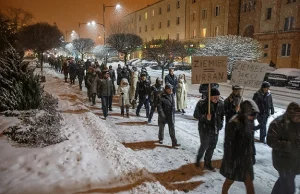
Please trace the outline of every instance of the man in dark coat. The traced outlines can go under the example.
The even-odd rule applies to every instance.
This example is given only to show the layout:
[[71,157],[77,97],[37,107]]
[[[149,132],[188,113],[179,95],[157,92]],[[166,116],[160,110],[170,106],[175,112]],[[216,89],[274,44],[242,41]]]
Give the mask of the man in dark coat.
[[[120,75],[120,79],[127,78],[125,79],[130,80],[130,72],[131,74],[130,70],[127,69],[126,66],[124,66],[121,71]],[[118,78],[119,80],[119,75]]]
[[243,100],[241,96],[241,93],[242,87],[238,86],[239,85],[236,85],[232,86],[232,92],[224,101],[224,107],[226,122],[227,124],[232,117],[233,116],[238,113],[240,108],[240,104],[241,104]]
[[82,63],[80,61],[79,63],[79,67],[77,71],[77,75],[78,77],[80,90],[82,90],[82,83],[85,76],[85,70]]
[[[114,83],[116,80],[115,70],[113,68],[112,70],[112,65],[110,65],[109,68],[108,72],[109,71],[110,78],[112,82],[113,86],[114,94],[116,90],[115,89],[115,83]],[[109,110],[112,111],[112,100],[113,96],[111,96],[109,100]]]
[[71,60],[69,66],[68,73],[69,71],[70,80],[70,84],[75,84],[75,82],[77,71],[77,66],[74,60]]
[[146,118],[150,117],[149,116],[149,100],[150,88],[150,84],[148,80],[146,80],[146,74],[142,73],[141,76],[141,80],[138,81],[137,84],[135,95],[135,99],[136,101],[138,97],[139,98],[139,102],[136,111],[136,115],[139,116],[140,116],[140,110],[143,105],[145,105],[146,111]]
[[271,194],[295,194],[295,176],[300,174],[300,103],[291,102],[288,106],[286,112],[282,115],[273,120],[268,129],[267,144],[273,149],[272,152],[273,165],[275,169],[279,172],[279,177],[275,184]]
[[122,79],[121,75],[122,69],[120,64],[118,64],[118,67],[116,71],[117,71],[117,85],[120,85],[120,82]]
[[69,67],[68,66],[68,61],[64,61],[62,68],[62,71],[64,75],[64,79],[66,83],[67,81],[69,72],[68,71]]
[[236,116],[235,114],[227,124],[225,130],[224,153],[221,167],[220,172],[226,179],[223,185],[222,194],[228,194],[228,190],[229,190],[234,181],[240,181],[245,183],[247,194],[254,194],[254,190],[253,181],[254,177],[253,166],[255,163],[254,130],[254,121],[259,112],[259,110],[255,102],[251,100],[247,100],[240,104],[240,111]]
[[90,66],[91,68],[91,64],[92,65],[90,60],[88,58],[87,61],[85,63],[85,67],[86,73],[88,70]]
[[[200,161],[205,152],[204,163],[204,167],[209,170],[214,171],[216,170],[212,166],[211,161],[213,154],[215,148],[218,140],[219,131],[223,128],[224,114],[224,106],[223,101],[219,100],[220,93],[218,89],[214,88],[211,91],[211,100],[209,103],[208,100],[208,98],[202,99],[197,103],[194,113],[194,118],[198,120],[198,127],[200,138],[201,143],[195,163],[196,167],[200,167]],[[208,103],[210,104],[211,111],[208,115]]]
[[261,88],[261,89],[254,94],[253,99],[256,103],[259,108],[260,112],[257,118],[259,125],[255,127],[255,131],[256,130],[260,129],[260,140],[262,143],[266,143],[265,141],[266,135],[267,127],[266,127],[268,119],[269,116],[274,114],[274,108],[272,98],[272,96],[270,92],[269,93],[270,83],[265,81],[265,82],[262,83]]
[[165,76],[165,83],[166,85],[168,83],[172,85],[173,89],[173,95],[176,95],[177,84],[178,82],[176,75],[174,75],[174,67],[169,67],[169,74]]
[[105,121],[108,115],[108,108],[109,98],[114,95],[113,87],[111,79],[109,77],[109,72],[107,71],[103,72],[104,79],[99,80],[98,85],[97,91],[98,95],[101,99],[103,114]]
[[176,149],[181,144],[178,144],[175,134],[175,107],[174,96],[172,93],[173,89],[171,84],[166,84],[165,87],[165,91],[161,96],[159,99],[158,106],[157,108],[159,117],[158,118],[159,132],[158,136],[160,145],[161,144],[163,144],[164,134],[164,128],[166,123],[168,124],[169,132],[172,142],[172,147]]
[[153,116],[154,112],[158,105],[159,99],[159,98],[164,91],[164,89],[162,85],[163,84],[163,80],[161,78],[157,78],[155,84],[151,86],[150,91],[151,91],[150,96],[150,102],[151,108],[150,113],[148,119],[148,123],[151,123],[151,120]]

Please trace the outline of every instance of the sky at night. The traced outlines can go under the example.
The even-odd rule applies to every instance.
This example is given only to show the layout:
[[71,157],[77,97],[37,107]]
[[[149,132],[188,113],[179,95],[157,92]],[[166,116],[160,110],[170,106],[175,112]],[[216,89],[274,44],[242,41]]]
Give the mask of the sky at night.
[[[79,32],[81,37],[88,36],[92,37],[95,41],[97,36],[103,36],[103,29],[97,25],[96,29],[90,29],[85,25],[81,25],[79,29],[78,23],[85,23],[94,20],[94,21],[102,24],[102,13],[103,3],[107,6],[119,4],[123,7],[118,13],[114,8],[106,8],[105,15],[105,19],[106,27],[114,19],[129,13],[147,6],[148,5],[157,2],[157,0],[0,0],[0,8],[3,9],[10,7],[21,8],[32,13],[34,16],[34,20],[31,22],[47,22],[51,24],[56,23],[59,28],[63,33],[69,37],[72,30]],[[97,43],[99,43],[102,41],[98,38]]]

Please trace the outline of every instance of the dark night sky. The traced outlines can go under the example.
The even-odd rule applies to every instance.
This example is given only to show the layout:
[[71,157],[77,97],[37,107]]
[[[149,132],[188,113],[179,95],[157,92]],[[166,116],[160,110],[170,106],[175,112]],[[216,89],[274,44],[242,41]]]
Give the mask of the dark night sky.
[[[74,30],[80,33],[81,37],[87,36],[92,33],[88,33],[87,26],[78,27],[78,22],[84,23],[93,20],[97,22],[102,23],[102,10],[103,2],[106,6],[111,5],[115,5],[119,3],[122,7],[121,11],[119,13],[113,8],[106,8],[105,15],[105,20],[106,26],[116,17],[127,14],[133,11],[137,10],[146,6],[153,3],[157,2],[157,0],[0,0],[0,8],[3,9],[10,7],[21,8],[32,13],[34,16],[33,22],[38,22],[40,21],[47,22],[54,25],[54,21],[65,35],[68,29],[68,37],[73,29]],[[97,37],[97,34],[102,37],[103,32],[99,25],[98,32],[94,32],[89,36]],[[101,43],[98,40],[97,43]]]

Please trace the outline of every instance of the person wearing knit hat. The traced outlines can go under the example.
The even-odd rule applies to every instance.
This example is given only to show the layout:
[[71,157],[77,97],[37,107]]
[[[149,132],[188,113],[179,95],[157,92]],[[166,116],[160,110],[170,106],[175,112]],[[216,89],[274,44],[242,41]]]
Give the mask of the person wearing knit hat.
[[173,89],[173,94],[176,95],[176,92],[178,80],[176,75],[174,73],[174,67],[169,67],[169,74],[165,76],[165,83],[168,83],[172,85]]
[[139,102],[136,111],[136,116],[140,116],[140,111],[143,105],[145,106],[146,110],[146,118],[150,117],[149,116],[150,100],[149,95],[150,97],[150,84],[149,80],[146,79],[146,74],[144,73],[142,73],[140,77],[141,77],[139,81],[137,83],[135,95],[134,99],[136,102],[137,98],[139,98]]
[[296,175],[300,175],[300,102],[291,102],[288,106],[286,112],[282,115],[274,119],[269,126],[267,138],[267,144],[273,149],[272,152],[273,165],[275,169],[279,172],[279,177],[274,186],[271,194],[295,194],[295,179]]
[[159,133],[158,135],[159,143],[163,145],[165,123],[166,124],[168,124],[169,132],[169,134],[171,138],[172,144],[172,148],[178,149],[176,148],[181,145],[177,143],[177,140],[175,134],[175,104],[173,92],[173,87],[170,83],[166,83],[164,92],[162,93],[157,106],[158,117]]
[[269,90],[270,86],[270,83],[265,81],[264,81],[261,86],[261,89],[260,89],[254,94],[253,99],[256,103],[259,108],[260,112],[257,118],[259,125],[255,127],[255,130],[260,130],[260,140],[262,143],[266,143],[265,139],[266,137],[267,127],[267,123],[269,116],[274,114],[274,108],[273,103],[272,96]]
[[225,121],[227,124],[232,117],[233,116],[239,112],[240,108],[240,103],[242,103],[243,99],[242,100],[241,93],[242,87],[238,85],[233,85],[232,88],[232,92],[224,101],[224,106],[225,116],[226,120]]
[[[218,140],[219,131],[223,128],[224,114],[224,106],[223,101],[219,99],[220,93],[217,88],[212,88],[211,91],[210,103],[207,98],[199,100],[197,104],[193,114],[194,118],[198,120],[198,127],[200,138],[200,143],[201,143],[196,159],[196,164],[195,162],[196,167],[200,167],[200,161],[205,153],[204,160],[204,168],[209,169],[207,170],[215,171],[215,169],[212,165],[211,161],[213,154],[215,148]],[[211,109],[209,114],[208,107],[209,102]]]

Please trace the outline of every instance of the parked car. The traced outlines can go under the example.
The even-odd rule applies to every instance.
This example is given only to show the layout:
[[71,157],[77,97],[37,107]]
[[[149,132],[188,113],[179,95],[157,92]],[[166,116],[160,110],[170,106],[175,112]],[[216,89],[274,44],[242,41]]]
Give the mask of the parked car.
[[177,62],[173,62],[170,66],[174,66],[175,67],[175,71],[178,70],[191,70],[192,69],[191,64],[190,64],[186,62],[181,62],[175,61]]
[[300,69],[292,68],[279,68],[269,74],[268,78],[268,82],[273,86],[279,86],[284,87],[288,85],[289,81],[290,81],[295,78],[300,76]]
[[107,60],[108,63],[117,62],[121,61],[120,60],[119,57],[109,57]]
[[157,65],[159,64],[155,61],[147,60],[142,60],[136,63],[136,65],[140,67],[145,67],[150,66]]
[[300,77],[297,77],[293,79],[288,82],[288,84],[287,88],[300,90]]

